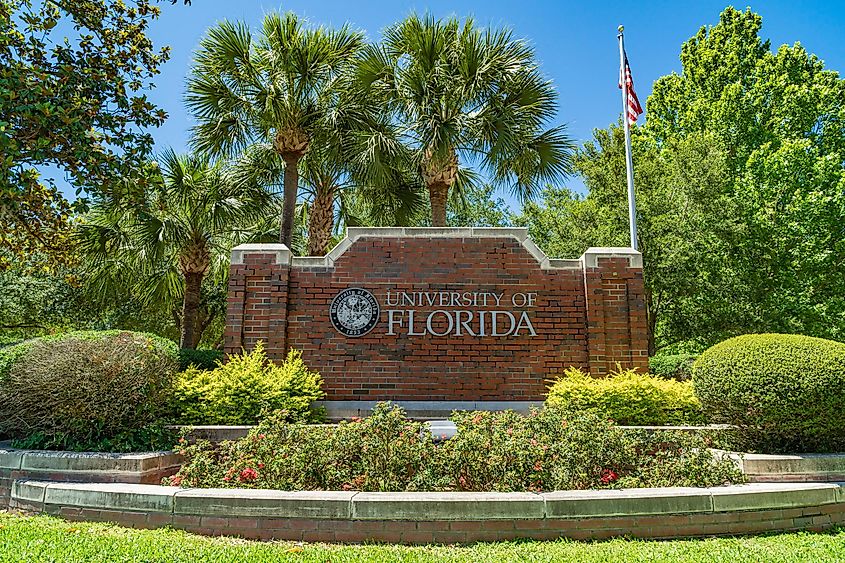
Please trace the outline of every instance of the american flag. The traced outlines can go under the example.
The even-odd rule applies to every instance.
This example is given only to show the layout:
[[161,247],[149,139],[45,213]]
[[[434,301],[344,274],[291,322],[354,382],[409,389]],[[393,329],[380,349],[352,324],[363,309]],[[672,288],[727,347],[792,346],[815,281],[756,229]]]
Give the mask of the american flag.
[[619,88],[622,89],[624,84],[627,90],[627,117],[629,125],[635,123],[639,115],[644,113],[637,96],[634,90],[633,81],[629,64],[628,63],[627,54],[624,54],[624,68],[620,69],[620,73]]

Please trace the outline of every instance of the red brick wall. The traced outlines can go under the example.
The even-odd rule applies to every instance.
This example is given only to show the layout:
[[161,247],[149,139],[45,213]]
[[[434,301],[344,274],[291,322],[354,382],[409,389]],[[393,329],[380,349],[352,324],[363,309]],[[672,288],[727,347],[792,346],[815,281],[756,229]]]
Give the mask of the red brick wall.
[[[293,264],[277,264],[277,255],[269,251],[241,251],[242,261],[231,266],[226,344],[228,354],[253,347],[258,340],[264,341],[271,358],[282,359],[289,346],[301,350],[308,365],[322,374],[328,400],[543,400],[546,389],[545,380],[571,366],[581,366],[601,375],[618,362],[625,366],[647,367],[646,326],[641,267],[631,267],[628,257],[598,257],[594,268],[585,261],[545,270],[524,244],[512,236],[426,237],[416,236],[361,237],[327,266],[293,260]],[[507,300],[515,292],[537,294],[537,306],[527,309],[536,334],[501,337],[388,335],[386,293],[400,291],[471,291],[504,293]],[[329,305],[336,294],[349,287],[367,288],[381,304],[381,320],[366,336],[351,339],[337,332],[329,319]],[[438,332],[446,329],[446,320],[440,314],[432,325]],[[472,307],[476,310],[522,310],[504,306]],[[416,307],[418,317],[442,307]]]
[[283,540],[342,543],[387,542],[408,544],[457,543],[471,543],[481,541],[508,541],[520,539],[551,540],[566,538],[577,540],[602,540],[617,537],[661,539],[713,536],[725,536],[794,531],[823,531],[845,523],[845,503],[793,508],[714,513],[557,519],[449,520],[423,521],[381,520],[329,520],[261,517],[219,517],[153,512],[85,508],[37,503],[15,503],[14,509],[34,513],[44,512],[75,521],[107,521],[137,528],[157,528],[166,526],[206,535],[227,535],[259,540]]

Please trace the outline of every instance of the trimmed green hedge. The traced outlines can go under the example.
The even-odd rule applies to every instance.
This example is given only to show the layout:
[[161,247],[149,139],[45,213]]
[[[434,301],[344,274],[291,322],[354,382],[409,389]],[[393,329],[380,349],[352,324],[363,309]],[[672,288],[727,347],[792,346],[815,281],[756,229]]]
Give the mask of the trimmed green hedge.
[[224,356],[223,352],[219,350],[203,349],[179,349],[179,356],[180,370],[183,371],[192,366],[199,369],[206,370],[212,370],[218,367],[218,362],[222,362]]
[[172,436],[161,427],[170,406],[173,379],[178,369],[178,348],[173,342],[151,334],[115,330],[105,331],[77,331],[37,338],[0,350],[0,431],[16,439],[19,447],[55,449],[117,451],[146,450],[172,446]]
[[668,379],[673,379],[679,381],[689,381],[692,377],[692,367],[698,356],[697,354],[666,354],[664,355],[657,355],[649,358],[649,371],[654,375]]
[[637,372],[633,370],[621,370],[613,372],[606,377],[596,378],[576,368],[571,368],[551,385],[546,404],[581,411],[592,411],[621,425],[675,425],[698,424],[703,422],[700,405],[690,382],[680,382]]
[[739,448],[767,452],[826,452],[845,451],[845,343],[798,335],[774,334],[756,334],[731,338],[708,349],[694,364],[694,383],[696,392],[710,421],[738,426],[735,443]]

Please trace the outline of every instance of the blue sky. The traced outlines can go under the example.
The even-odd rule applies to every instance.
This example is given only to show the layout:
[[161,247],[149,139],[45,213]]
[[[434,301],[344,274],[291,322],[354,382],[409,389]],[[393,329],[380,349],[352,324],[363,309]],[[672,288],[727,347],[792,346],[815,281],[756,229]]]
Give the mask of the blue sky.
[[[625,24],[627,49],[637,92],[644,106],[654,80],[673,71],[680,71],[679,47],[703,25],[714,25],[727,1],[595,2],[472,0],[389,1],[293,0],[282,4],[264,0],[193,0],[192,7],[161,1],[162,17],[153,24],[150,35],[157,45],[171,45],[172,57],[164,66],[150,98],[169,113],[168,122],[154,133],[158,147],[173,146],[177,151],[186,149],[191,122],[182,102],[185,79],[193,52],[207,27],[222,19],[241,19],[256,28],[264,12],[275,10],[291,10],[317,24],[339,25],[347,21],[366,32],[369,39],[378,40],[382,29],[413,11],[442,15],[473,16],[479,24],[512,27],[516,36],[529,40],[535,47],[544,72],[554,82],[561,98],[558,122],[568,124],[570,134],[580,142],[590,139],[593,128],[604,127],[617,120],[622,105],[617,87],[618,68],[617,25]],[[845,51],[842,34],[845,29],[845,3],[840,0],[805,2],[794,0],[782,0],[751,3],[751,8],[763,16],[763,36],[770,39],[774,48],[800,41],[806,49],[826,62],[827,68],[845,72]],[[503,192],[502,196],[512,205],[518,205]],[[578,180],[571,181],[572,188],[582,186]]]

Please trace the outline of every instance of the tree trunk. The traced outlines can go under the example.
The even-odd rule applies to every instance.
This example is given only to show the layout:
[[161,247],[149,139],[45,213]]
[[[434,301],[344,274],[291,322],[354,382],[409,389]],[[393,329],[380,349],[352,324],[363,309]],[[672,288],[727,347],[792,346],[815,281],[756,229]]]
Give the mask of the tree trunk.
[[201,286],[204,274],[196,272],[187,272],[183,274],[185,279],[185,287],[181,323],[180,347],[194,349],[196,346],[196,319],[199,306]]
[[300,155],[288,156],[290,155],[283,155],[285,162],[284,178],[283,211],[281,221],[279,241],[290,249],[292,245],[292,237],[296,208],[296,201],[298,193],[298,183],[299,179],[298,168],[298,163],[301,157]]
[[312,256],[322,256],[326,254],[328,245],[331,238],[334,222],[334,198],[336,190],[335,186],[329,185],[330,186],[318,187],[311,209],[309,217],[309,240],[308,253]]
[[446,210],[448,195],[449,185],[441,182],[437,182],[428,185],[430,200],[432,219],[432,226],[437,227],[447,227],[446,216]]

